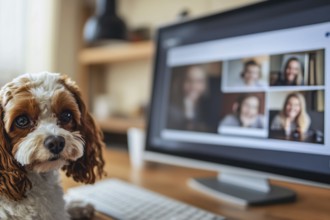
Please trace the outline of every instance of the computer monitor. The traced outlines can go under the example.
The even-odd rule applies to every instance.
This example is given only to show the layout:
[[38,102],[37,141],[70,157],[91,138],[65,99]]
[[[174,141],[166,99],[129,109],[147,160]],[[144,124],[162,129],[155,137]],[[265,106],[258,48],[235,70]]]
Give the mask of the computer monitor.
[[145,154],[146,159],[222,171],[218,178],[195,179],[190,184],[212,194],[225,196],[227,200],[244,205],[261,204],[294,200],[295,192],[276,186],[270,186],[265,178],[272,177],[330,187],[330,135],[330,82],[330,1],[269,1],[217,14],[159,28],[157,35],[153,85]]

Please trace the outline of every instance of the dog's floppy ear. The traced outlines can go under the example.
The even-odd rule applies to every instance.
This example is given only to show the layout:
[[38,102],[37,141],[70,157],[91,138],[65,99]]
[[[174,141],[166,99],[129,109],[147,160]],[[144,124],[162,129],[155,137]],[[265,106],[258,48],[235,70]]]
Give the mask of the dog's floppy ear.
[[81,114],[80,125],[79,123],[78,128],[85,142],[84,148],[84,152],[83,156],[75,161],[73,161],[63,167],[63,170],[65,170],[67,176],[72,176],[74,180],[78,182],[89,183],[94,183],[96,176],[101,177],[105,174],[103,170],[104,165],[104,161],[102,155],[102,149],[104,146],[103,140],[103,135],[100,129],[96,125],[92,117],[87,110],[86,106],[83,101],[79,90],[77,85],[70,79],[66,76],[62,75],[60,80],[63,85],[73,94],[79,107]]
[[28,179],[25,171],[18,163],[14,158],[11,152],[10,146],[7,135],[5,131],[3,119],[3,109],[1,105],[0,107],[0,165],[0,196],[4,196],[8,199],[14,200],[16,201],[25,198],[25,192],[31,188],[31,183]]

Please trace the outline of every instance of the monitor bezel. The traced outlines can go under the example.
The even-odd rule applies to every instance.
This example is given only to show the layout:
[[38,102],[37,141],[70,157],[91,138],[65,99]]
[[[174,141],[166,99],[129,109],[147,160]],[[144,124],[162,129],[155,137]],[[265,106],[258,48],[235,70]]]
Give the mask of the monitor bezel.
[[[168,156],[186,158],[202,162],[213,163],[217,165],[222,165],[236,167],[264,173],[268,173],[282,176],[325,184],[330,184],[330,175],[314,172],[305,171],[296,169],[284,168],[279,166],[275,166],[248,161],[244,161],[240,159],[231,158],[218,156],[214,157],[210,155],[204,155],[185,152],[187,151],[174,151],[168,150],[167,146],[162,144],[156,146],[152,140],[152,138],[155,126],[157,126],[155,114],[155,111],[158,111],[159,100],[157,100],[161,89],[158,85],[159,84],[158,65],[160,61],[159,58],[161,51],[161,38],[168,30],[196,22],[206,21],[215,17],[221,17],[236,16],[243,12],[247,12],[252,10],[261,12],[265,9],[272,10],[282,10],[287,14],[289,9],[295,6],[292,1],[267,1],[224,12],[179,23],[163,26],[158,29],[156,39],[156,48],[153,71],[154,71],[153,77],[152,92],[150,106],[150,110],[148,116],[148,122],[146,140],[146,151],[152,153]],[[328,2],[319,0],[321,1],[302,1],[298,8],[301,10],[307,10],[308,6],[319,7],[326,5],[330,7]],[[207,144],[196,144],[188,143],[191,145],[214,147],[214,146]],[[311,19],[310,24],[314,23]]]

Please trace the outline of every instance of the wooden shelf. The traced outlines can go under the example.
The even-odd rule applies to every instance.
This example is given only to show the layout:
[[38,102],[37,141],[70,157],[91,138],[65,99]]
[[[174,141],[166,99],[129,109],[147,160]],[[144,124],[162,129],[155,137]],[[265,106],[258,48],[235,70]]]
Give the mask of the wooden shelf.
[[96,47],[83,49],[79,54],[79,59],[80,63],[84,65],[99,64],[105,64],[136,60],[149,58],[153,55],[154,49],[154,45],[152,41],[143,41],[145,42],[129,43],[122,43],[117,45],[105,46]]
[[[90,66],[94,65],[111,64],[122,62],[138,60],[145,59],[151,59],[154,52],[154,43],[151,41],[142,41],[144,42],[130,43],[124,43],[114,44],[107,46],[101,46],[97,47],[85,48],[80,51],[78,55],[78,59],[80,64],[80,70],[79,85],[81,89],[82,95],[87,105],[89,105],[90,101],[87,97],[90,97],[90,91],[89,85],[90,81]],[[126,133],[129,128],[134,127],[144,129],[145,127],[145,120],[141,118],[128,118],[110,117],[110,118],[101,120],[97,120],[102,130],[106,132],[111,132],[123,134]]]
[[123,133],[127,133],[127,130],[132,127],[138,128],[145,129],[145,120],[142,118],[126,118],[112,117],[108,117],[110,118],[99,120],[97,120],[102,130],[106,132]]

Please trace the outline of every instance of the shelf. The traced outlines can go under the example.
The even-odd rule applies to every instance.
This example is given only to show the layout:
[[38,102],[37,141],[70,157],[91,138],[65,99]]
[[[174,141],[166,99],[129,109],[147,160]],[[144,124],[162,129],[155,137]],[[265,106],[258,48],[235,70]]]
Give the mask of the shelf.
[[145,129],[145,120],[142,118],[125,118],[113,117],[109,117],[111,118],[101,120],[97,120],[102,130],[106,132],[123,133],[121,134],[127,133],[127,130],[132,127],[138,128]]
[[121,62],[150,58],[153,54],[154,50],[154,45],[152,41],[143,41],[145,42],[131,43],[122,43],[117,45],[103,46],[83,49],[79,54],[79,59],[80,63],[84,65],[99,64],[105,64]]

